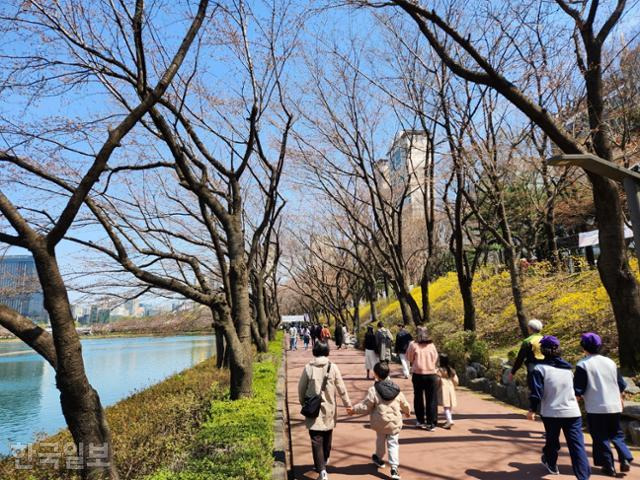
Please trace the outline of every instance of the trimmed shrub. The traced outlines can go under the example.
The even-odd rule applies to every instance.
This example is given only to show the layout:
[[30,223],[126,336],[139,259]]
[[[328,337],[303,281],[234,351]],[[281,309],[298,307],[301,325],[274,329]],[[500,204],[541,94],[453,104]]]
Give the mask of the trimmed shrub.
[[147,478],[149,480],[265,480],[272,477],[274,435],[273,424],[276,411],[276,396],[277,374],[282,351],[282,334],[270,344],[268,354],[261,354],[254,365],[253,397],[234,401],[225,398],[213,401],[209,411],[209,418],[201,427],[191,460],[180,470],[166,468]]

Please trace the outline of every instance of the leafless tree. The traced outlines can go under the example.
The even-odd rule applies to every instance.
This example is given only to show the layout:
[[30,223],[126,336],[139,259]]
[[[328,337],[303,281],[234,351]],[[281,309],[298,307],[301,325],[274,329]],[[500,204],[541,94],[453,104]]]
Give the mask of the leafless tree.
[[472,172],[471,189],[463,189],[462,194],[479,222],[488,230],[503,249],[505,260],[510,276],[512,294],[519,326],[523,335],[527,335],[528,318],[525,310],[520,268],[518,241],[513,232],[505,195],[508,185],[512,180],[513,171],[517,171],[520,158],[519,147],[525,137],[523,131],[506,125],[510,111],[499,106],[495,93],[487,92],[482,98],[482,121],[472,123],[469,132],[469,151],[465,157],[472,160],[466,164],[466,168]]
[[[108,167],[108,163],[125,138],[163,96],[183,63],[207,14],[208,1],[202,0],[192,18],[186,33],[172,55],[168,54],[151,68],[144,62],[145,46],[141,39],[147,22],[152,21],[142,0],[138,0],[133,8],[108,2],[12,2],[2,5],[1,18],[15,39],[24,43],[12,53],[5,53],[2,70],[2,95],[20,94],[30,107],[51,95],[72,95],[81,102],[84,82],[94,82],[109,90],[124,78],[145,86],[143,94],[133,100],[115,92],[129,107],[123,112],[119,108],[111,112],[112,126],[107,129],[103,120],[86,147],[81,146],[68,132],[84,125],[66,117],[67,129],[58,126],[31,128],[17,118],[3,120],[5,146],[0,151],[1,167],[5,173],[0,190],[0,242],[29,250],[34,258],[52,328],[50,335],[32,322],[4,306],[0,306],[0,324],[27,343],[50,363],[56,372],[56,384],[60,392],[62,410],[69,429],[83,457],[83,478],[118,478],[113,456],[111,436],[98,395],[88,381],[65,285],[56,256],[56,248],[69,231],[84,202]],[[63,193],[62,204],[42,207],[25,196],[24,191],[10,193],[12,185],[3,180],[18,175],[17,185],[25,185],[25,177],[38,178],[39,192]],[[95,467],[91,444],[109,446],[109,467]],[[130,50],[120,49],[124,45],[131,46]],[[45,160],[48,153],[55,161]]]
[[[576,154],[590,152],[609,161],[615,160],[610,138],[610,126],[606,119],[605,103],[603,49],[606,42],[625,13],[627,1],[619,0],[609,7],[596,0],[574,2],[555,0],[556,10],[550,10],[544,19],[549,35],[563,36],[565,45],[570,42],[575,45],[574,75],[581,77],[585,94],[585,107],[588,126],[586,138],[581,138],[536,100],[534,96],[515,77],[520,69],[506,61],[528,35],[520,19],[530,19],[528,15],[515,19],[512,13],[514,2],[484,4],[475,11],[474,19],[455,16],[457,0],[441,1],[430,9],[413,0],[394,0],[390,2],[354,1],[355,4],[377,7],[396,7],[410,18],[446,66],[456,75],[464,79],[493,89],[509,101],[543,132],[563,153]],[[598,270],[611,301],[618,329],[620,361],[625,370],[636,370],[640,369],[640,357],[635,346],[640,340],[640,299],[637,283],[629,267],[623,229],[623,210],[617,185],[607,178],[587,173],[591,182],[598,225],[601,253],[598,263]],[[530,1],[517,2],[521,12],[537,12]]]
[[320,69],[318,63],[312,64],[314,82],[312,88],[313,100],[299,113],[305,124],[305,130],[296,133],[296,138],[307,174],[307,185],[324,196],[326,200],[340,208],[343,215],[357,224],[362,238],[360,244],[371,248],[369,258],[376,262],[376,266],[390,282],[400,303],[404,320],[409,324],[419,324],[423,322],[422,312],[411,294],[405,245],[406,225],[410,220],[407,204],[413,183],[409,175],[394,170],[377,137],[384,115],[383,110],[388,110],[381,101],[374,101],[378,96],[371,95],[371,82],[359,72],[356,58],[345,59],[342,54],[332,55],[330,64]]
[[[255,304],[251,304],[251,269],[261,289],[268,274],[273,275],[273,230],[284,204],[279,189],[293,117],[287,109],[283,86],[283,69],[294,48],[297,29],[289,14],[289,2],[274,2],[266,15],[240,2],[222,10],[218,22],[208,25],[198,56],[201,65],[209,51],[204,45],[218,45],[226,54],[219,53],[246,83],[246,87],[226,95],[223,90],[233,78],[226,76],[217,85],[221,90],[211,93],[210,71],[203,66],[195,67],[189,76],[184,76],[170,98],[163,99],[150,113],[151,121],[145,124],[151,138],[160,140],[166,149],[156,151],[156,160],[140,167],[155,183],[148,182],[143,190],[132,186],[127,192],[107,191],[86,201],[92,213],[108,235],[107,242],[97,243],[75,238],[76,242],[100,251],[145,286],[176,293],[210,308],[219,337],[224,336],[228,348],[231,371],[231,397],[235,399],[252,395],[253,340],[262,351],[266,351],[269,332],[266,315],[260,307],[264,301],[264,292],[253,290]],[[133,84],[141,97],[146,90]],[[112,175],[127,175],[125,169]],[[275,307],[271,298],[271,316]]]

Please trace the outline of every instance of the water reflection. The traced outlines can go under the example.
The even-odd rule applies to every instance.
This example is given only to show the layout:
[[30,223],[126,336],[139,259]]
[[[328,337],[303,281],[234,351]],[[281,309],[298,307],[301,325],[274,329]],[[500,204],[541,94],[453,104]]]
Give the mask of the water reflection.
[[[107,339],[87,339],[82,342],[85,365],[89,379],[100,395],[103,405],[108,406],[173,374],[211,357],[215,352],[215,343],[212,336],[183,336],[179,337],[142,337]],[[55,386],[55,372],[47,363],[20,342],[0,342],[0,454],[7,454],[11,443],[29,443],[38,432],[52,433],[65,426],[59,403],[59,393]]]

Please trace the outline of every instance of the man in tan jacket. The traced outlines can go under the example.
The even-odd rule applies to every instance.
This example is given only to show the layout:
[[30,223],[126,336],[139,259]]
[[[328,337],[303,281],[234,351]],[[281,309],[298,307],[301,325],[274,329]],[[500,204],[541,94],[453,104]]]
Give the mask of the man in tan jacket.
[[350,415],[370,413],[371,427],[377,434],[376,443],[376,451],[372,456],[373,461],[380,469],[385,466],[384,462],[385,450],[388,450],[389,460],[391,467],[391,478],[395,480],[401,479],[398,471],[399,465],[399,434],[403,425],[402,415],[409,418],[411,414],[410,405],[398,386],[389,379],[389,366],[387,362],[379,362],[374,367],[374,374],[376,381],[375,386],[370,387],[364,400],[352,408],[347,410]]

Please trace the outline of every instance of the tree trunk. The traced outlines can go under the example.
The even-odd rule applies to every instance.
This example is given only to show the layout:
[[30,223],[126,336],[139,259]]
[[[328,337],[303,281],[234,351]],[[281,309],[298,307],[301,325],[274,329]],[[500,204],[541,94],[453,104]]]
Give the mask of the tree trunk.
[[230,369],[230,396],[232,400],[248,397],[252,395],[252,380],[253,358],[251,346],[251,336],[248,340],[249,345],[241,341],[237,333],[229,307],[225,305],[216,304],[211,306],[212,313],[220,318],[226,346],[225,351],[224,364]]
[[[627,373],[634,373],[640,370],[640,300],[637,282],[629,267],[623,229],[623,212],[618,188],[614,182],[601,176],[588,173],[591,182],[599,232],[600,256],[598,262],[598,270],[604,286],[611,300],[617,327],[619,343],[619,358],[622,369]],[[584,74],[587,93],[587,103],[593,148],[599,157],[611,161],[613,156],[609,138],[609,124],[604,117],[604,100],[601,45],[585,32],[581,32],[585,45],[588,67]]]
[[[454,260],[459,288],[463,304],[464,313],[463,328],[467,331],[476,331],[476,312],[472,288],[474,272],[474,267],[469,267],[464,248],[464,241],[462,219],[462,207],[463,195],[461,191],[463,180],[460,170],[456,164],[457,189],[454,210],[451,241],[449,245]],[[478,255],[477,251],[474,255]]]
[[224,366],[224,361],[226,353],[225,350],[224,329],[220,327],[214,327],[215,334],[216,348],[216,367],[221,370]]
[[516,314],[519,326],[522,333],[525,337],[528,336],[528,330],[527,325],[528,321],[524,305],[519,268],[516,262],[516,258],[515,249],[512,247],[504,247],[505,257],[505,261],[507,264],[510,274],[511,287],[513,299],[516,310]]
[[[544,220],[544,232],[546,239],[546,243],[547,257],[555,270],[560,266],[560,257],[557,244],[555,222],[555,201],[554,194],[547,176],[547,167],[545,162],[543,172],[543,180],[547,201],[547,205]],[[541,151],[541,157],[544,152]]]
[[[261,343],[265,345],[265,349],[269,341],[269,319],[265,307],[265,292],[263,279],[258,275],[254,280],[254,294],[255,300],[256,318],[259,335],[261,338]],[[259,350],[263,352],[267,350]]]
[[251,326],[251,331],[253,342],[256,346],[258,352],[262,353],[266,353],[268,350],[268,341],[265,340],[260,333],[258,325],[256,321],[252,321]]
[[429,273],[430,265],[429,259],[427,257],[423,270],[420,282],[421,289],[422,309],[422,318],[425,323],[429,322],[431,318],[431,309],[429,291],[430,277]]
[[356,348],[360,347],[359,346],[358,334],[360,329],[360,300],[359,298],[354,301],[355,303],[354,310],[353,329],[353,333],[355,337],[356,341]]
[[414,326],[422,324],[422,320],[420,310],[417,303],[406,286],[399,286],[396,291],[397,298],[400,304],[403,321],[406,325],[414,325]]
[[[76,445],[83,458],[82,478],[86,480],[105,479],[117,480],[118,476],[113,454],[113,446],[110,431],[108,427],[98,393],[91,386],[86,375],[82,354],[82,348],[75,326],[65,285],[59,270],[54,251],[44,248],[32,250],[35,261],[39,279],[43,289],[44,305],[50,317],[53,340],[57,356],[56,385],[60,392],[60,398],[63,415]],[[106,447],[105,457],[101,459],[97,457],[90,445]],[[90,466],[87,463],[105,462],[105,467]]]
[[230,367],[230,396],[232,400],[243,398],[251,397],[252,393],[253,365],[253,356],[250,349],[243,348],[243,344],[239,343],[237,348],[231,348],[229,357]]
[[546,239],[546,247],[548,260],[549,260],[553,267],[557,269],[560,264],[560,259],[556,236],[555,223],[555,208],[551,205],[547,211],[544,224],[544,228]]
[[629,267],[622,225],[622,207],[619,200],[618,190],[613,183],[603,178],[592,178],[594,198],[599,197],[595,204],[599,230],[599,238],[601,250],[597,265],[600,276],[611,301],[617,328],[619,341],[619,356],[621,367],[625,373],[630,374],[640,372],[640,326],[640,300],[637,283],[634,276]]
[[476,312],[472,288],[472,279],[468,278],[465,278],[461,280],[459,275],[458,281],[459,281],[460,290],[463,302],[464,314],[463,328],[467,331],[476,331]]
[[398,295],[398,299],[402,315],[403,323],[407,325],[414,325],[411,314],[410,308],[407,303],[405,297]]
[[368,298],[370,306],[370,323],[373,324],[377,323],[376,300],[377,300],[376,295],[375,282],[368,288]]
[[250,305],[248,268],[246,263],[244,239],[241,215],[234,215],[233,224],[228,232],[229,280],[231,305],[230,312],[235,332],[234,338],[230,340],[228,331],[227,342],[231,349],[231,398],[235,399],[252,396],[252,336],[251,327],[253,322]]
[[270,322],[269,325],[268,331],[269,341],[271,341],[275,340],[277,333],[277,328],[274,324]]

